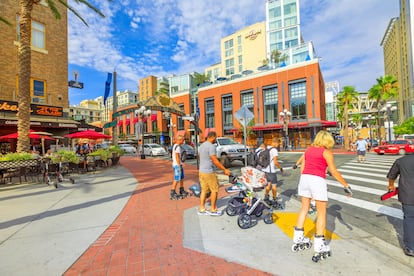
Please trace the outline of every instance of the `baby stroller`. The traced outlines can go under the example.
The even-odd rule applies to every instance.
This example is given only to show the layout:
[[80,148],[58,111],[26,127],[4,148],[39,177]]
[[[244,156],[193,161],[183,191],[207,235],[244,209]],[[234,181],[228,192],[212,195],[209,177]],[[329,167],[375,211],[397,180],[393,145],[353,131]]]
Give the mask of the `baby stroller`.
[[241,169],[242,174],[243,175],[235,179],[233,186],[227,188],[226,191],[230,193],[237,191],[239,195],[230,199],[226,208],[226,213],[230,216],[239,215],[238,220],[238,226],[243,229],[250,228],[256,224],[258,218],[262,218],[266,224],[273,224],[273,212],[271,207],[260,198],[257,195],[256,191],[263,188],[266,183],[266,179],[264,173],[252,167],[245,167]]

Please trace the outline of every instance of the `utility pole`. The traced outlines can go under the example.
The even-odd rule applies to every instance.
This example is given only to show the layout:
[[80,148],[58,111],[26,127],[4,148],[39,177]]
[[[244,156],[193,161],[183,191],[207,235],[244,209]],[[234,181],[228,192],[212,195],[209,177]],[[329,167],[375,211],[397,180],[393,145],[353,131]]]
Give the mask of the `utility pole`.
[[[116,71],[114,68],[113,77],[113,109],[112,120],[113,122],[116,118],[115,119],[114,115],[117,111],[117,104],[116,79]],[[118,126],[117,122],[113,128],[112,135],[112,139],[113,145],[117,145],[118,143]]]

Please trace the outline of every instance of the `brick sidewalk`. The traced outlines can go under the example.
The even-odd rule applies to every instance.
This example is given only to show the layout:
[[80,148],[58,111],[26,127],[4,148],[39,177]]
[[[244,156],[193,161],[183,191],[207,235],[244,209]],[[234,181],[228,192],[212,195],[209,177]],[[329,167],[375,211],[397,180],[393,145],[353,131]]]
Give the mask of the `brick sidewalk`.
[[[121,164],[130,171],[137,180],[139,184],[122,211],[113,223],[64,274],[68,276],[75,275],[271,275],[233,262],[188,249],[183,247],[183,211],[199,205],[199,198],[193,197],[178,201],[170,201],[169,194],[172,177],[171,161],[150,158],[142,160],[137,157],[122,157]],[[185,164],[185,187],[197,182],[197,171],[194,166]],[[225,196],[224,188],[220,190],[219,197]]]

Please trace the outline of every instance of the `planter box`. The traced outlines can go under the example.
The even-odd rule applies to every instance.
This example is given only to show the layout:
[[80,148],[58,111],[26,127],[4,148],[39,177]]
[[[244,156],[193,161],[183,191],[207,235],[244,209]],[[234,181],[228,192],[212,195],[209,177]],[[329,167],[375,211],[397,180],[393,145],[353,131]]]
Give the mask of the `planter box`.
[[33,160],[29,160],[13,161],[6,161],[0,162],[0,170],[3,169],[17,168],[24,167],[28,167],[37,166],[38,162],[38,160],[34,159]]

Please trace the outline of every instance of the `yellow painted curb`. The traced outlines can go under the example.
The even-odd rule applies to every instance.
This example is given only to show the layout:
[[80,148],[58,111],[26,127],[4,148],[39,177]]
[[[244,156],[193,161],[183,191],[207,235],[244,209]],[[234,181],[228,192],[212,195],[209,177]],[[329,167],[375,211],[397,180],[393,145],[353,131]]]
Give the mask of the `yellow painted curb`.
[[[298,213],[290,213],[280,212],[278,213],[273,213],[273,219],[276,225],[289,237],[293,240],[293,231],[297,221]],[[316,226],[315,221],[307,217],[305,221],[304,226],[305,231],[304,235],[312,239],[313,239],[316,231]],[[325,240],[337,240],[341,238],[334,233],[328,230],[325,230]]]

